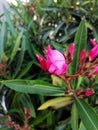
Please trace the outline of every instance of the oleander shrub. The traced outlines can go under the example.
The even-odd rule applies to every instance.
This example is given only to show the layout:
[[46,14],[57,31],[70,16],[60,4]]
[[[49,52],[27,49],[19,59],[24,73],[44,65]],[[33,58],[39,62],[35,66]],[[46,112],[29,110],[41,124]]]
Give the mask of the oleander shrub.
[[98,130],[98,106],[97,108],[98,100],[98,94],[97,90],[98,80],[97,82],[98,76],[98,32],[98,14],[97,16],[98,8],[98,1],[96,0],[38,0],[30,0],[26,3],[22,3],[21,0],[16,0],[17,4],[18,5],[10,4],[8,9],[4,7],[4,13],[0,15],[0,83],[0,130],[58,130]]

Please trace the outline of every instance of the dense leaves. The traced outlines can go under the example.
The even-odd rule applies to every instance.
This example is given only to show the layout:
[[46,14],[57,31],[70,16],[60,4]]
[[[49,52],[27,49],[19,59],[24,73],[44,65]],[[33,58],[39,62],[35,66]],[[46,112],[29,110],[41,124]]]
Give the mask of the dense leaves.
[[0,130],[12,130],[6,124],[9,115],[14,122],[22,126],[23,126],[24,122],[25,113],[25,109],[31,109],[31,117],[28,123],[32,130],[66,130],[98,130],[98,116],[94,110],[98,111],[97,104],[98,89],[97,76],[93,79],[89,80],[89,79],[80,77],[75,80],[71,84],[74,90],[80,88],[84,89],[89,88],[94,89],[95,93],[93,96],[82,99],[78,99],[77,97],[73,97],[73,93],[66,96],[67,88],[67,84],[58,77],[53,75],[52,76],[40,68],[36,55],[38,54],[43,56],[45,48],[49,43],[53,48],[58,50],[58,51],[66,53],[70,43],[75,42],[75,51],[73,61],[68,67],[70,75],[74,74],[78,71],[79,55],[81,51],[84,48],[88,50],[92,47],[89,43],[89,38],[94,38],[98,41],[98,0],[56,0],[31,0],[26,4],[22,3],[21,0],[16,0],[17,5],[11,4],[9,8],[4,7],[4,13],[0,15]]
[[97,124],[98,120],[98,116],[95,112],[94,109],[91,108],[84,100],[80,100],[76,98],[75,99],[75,100],[77,107],[79,111],[79,114],[83,122],[87,129],[92,130],[92,129],[97,130],[98,128],[98,122]]

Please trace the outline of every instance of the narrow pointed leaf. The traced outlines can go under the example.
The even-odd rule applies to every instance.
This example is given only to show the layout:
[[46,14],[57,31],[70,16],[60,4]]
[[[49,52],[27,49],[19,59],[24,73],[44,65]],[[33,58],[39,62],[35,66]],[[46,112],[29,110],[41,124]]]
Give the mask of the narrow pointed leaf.
[[7,33],[6,27],[6,23],[4,22],[3,21],[0,33],[0,60],[4,59],[3,58],[3,54],[4,46],[6,38],[6,33],[7,35],[6,31]]
[[22,78],[23,76],[27,74],[27,73],[30,69],[32,66],[33,62],[32,61],[30,62],[27,64],[26,63],[26,67],[23,68],[17,78],[18,79]]
[[78,111],[76,105],[77,104],[74,104],[72,105],[71,118],[72,130],[78,130]]
[[[81,50],[86,48],[87,36],[87,28],[85,24],[85,20],[82,20],[79,26],[74,40],[75,46],[75,50],[74,57],[72,65],[73,71],[72,69],[72,74],[75,74],[77,71],[78,70],[79,58]],[[77,87],[78,81],[79,80],[75,80],[73,83],[73,88],[77,88],[78,86]]]
[[73,101],[72,97],[58,97],[60,98],[51,99],[47,101],[38,108],[38,110],[42,110],[48,108],[49,107],[53,107],[54,109],[58,109],[58,108],[66,106],[72,103]]
[[6,8],[4,6],[4,12],[6,19],[7,22],[9,26],[10,30],[12,34],[12,36],[15,36],[15,32],[14,25],[11,19],[10,14]]
[[23,35],[23,30],[22,30],[16,40],[16,41],[15,45],[11,54],[11,61],[12,61],[18,50],[19,46],[21,42],[21,39]]
[[79,112],[79,114],[83,123],[88,130],[98,130],[98,115],[97,114],[91,106],[84,101],[86,100],[80,99],[79,99],[75,97],[75,102]]
[[25,49],[25,37],[23,37],[21,49],[17,63],[16,67],[15,72],[13,75],[14,79],[15,78],[19,71],[20,71],[22,63],[23,63],[25,51],[26,47]]
[[37,116],[38,117],[34,119],[32,125],[35,126],[36,125],[37,126],[41,123],[46,119],[47,119],[48,115],[49,117],[50,112],[51,111],[47,110],[45,111],[42,113],[41,113]]
[[79,26],[74,40],[75,46],[75,51],[73,63],[74,66],[73,73],[77,72],[79,60],[79,58],[81,50],[86,48],[87,36],[87,29],[85,24],[85,20],[82,20]]
[[58,87],[57,85],[57,87],[50,84],[46,82],[44,82],[40,80],[5,80],[7,81],[2,81],[3,84],[7,87],[16,91],[25,93],[34,94],[38,94],[50,96],[64,95],[64,91],[63,89]]

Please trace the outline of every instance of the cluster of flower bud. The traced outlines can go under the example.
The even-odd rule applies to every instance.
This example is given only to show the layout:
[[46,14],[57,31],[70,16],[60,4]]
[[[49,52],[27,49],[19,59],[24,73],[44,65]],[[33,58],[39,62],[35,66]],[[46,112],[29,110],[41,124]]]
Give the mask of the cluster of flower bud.
[[[49,44],[45,50],[45,58],[37,54],[36,55],[36,56],[39,61],[41,68],[45,71],[47,71],[52,74],[56,75],[60,77],[66,82],[69,87],[67,88],[70,90],[72,90],[70,86],[71,82],[76,78],[81,77],[86,77],[90,79],[95,78],[96,74],[98,74],[98,45],[96,41],[97,40],[91,39],[90,38],[90,42],[93,47],[88,53],[87,53],[85,49],[83,49],[80,53],[79,63],[77,72],[73,75],[69,75],[68,72],[68,68],[69,64],[73,61],[75,49],[75,44],[73,43],[69,45],[71,46],[69,46],[67,55],[58,51],[59,50],[52,49],[52,48]],[[86,95],[87,97],[87,93],[83,92],[85,97]],[[92,95],[94,92],[95,91],[92,91]],[[90,93],[89,92],[90,90],[86,92]],[[89,97],[91,94],[89,95],[88,93]]]
[[71,94],[69,90],[65,91],[65,95],[68,95],[73,94],[77,97],[80,98],[80,99],[84,97],[88,97],[94,94],[95,93],[93,89],[88,89],[90,88],[84,89],[80,88],[76,90],[72,90]]
[[89,52],[90,53],[86,54],[86,50],[83,49],[80,54],[80,59],[79,68],[79,72],[81,76],[85,76],[90,79],[95,78],[96,74],[98,74],[98,46],[97,42],[93,39],[90,39],[90,42],[93,47]]

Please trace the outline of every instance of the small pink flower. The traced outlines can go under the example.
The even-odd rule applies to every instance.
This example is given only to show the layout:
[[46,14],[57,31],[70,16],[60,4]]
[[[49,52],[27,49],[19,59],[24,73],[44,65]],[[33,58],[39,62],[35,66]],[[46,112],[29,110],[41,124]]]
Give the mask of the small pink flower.
[[90,44],[93,46],[95,46],[97,43],[95,39],[90,39]]
[[98,74],[98,66],[97,66],[93,68],[93,72],[96,74]]
[[85,97],[86,96],[90,96],[94,94],[94,90],[88,89],[87,88],[84,92]]
[[69,47],[68,52],[69,54],[73,55],[75,50],[75,46],[74,43],[71,43]]
[[89,60],[91,61],[95,59],[98,55],[98,44],[92,48],[89,53]]
[[38,55],[36,55],[40,63],[42,69],[45,70],[46,70],[51,73],[57,75],[63,74],[67,71],[68,67],[68,65],[66,63],[64,55],[57,50],[53,50],[49,44],[48,46],[45,50],[45,53],[46,59],[45,59],[42,57]]
[[82,60],[86,58],[86,50],[83,49],[80,54],[80,60]]

